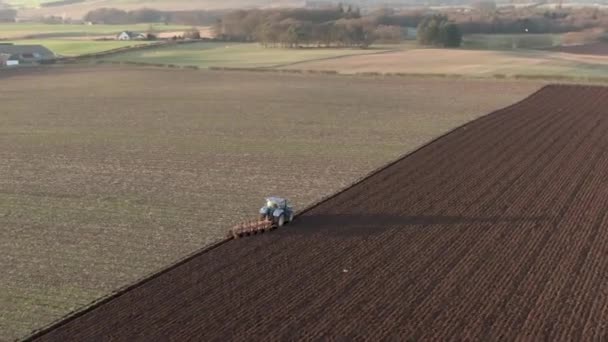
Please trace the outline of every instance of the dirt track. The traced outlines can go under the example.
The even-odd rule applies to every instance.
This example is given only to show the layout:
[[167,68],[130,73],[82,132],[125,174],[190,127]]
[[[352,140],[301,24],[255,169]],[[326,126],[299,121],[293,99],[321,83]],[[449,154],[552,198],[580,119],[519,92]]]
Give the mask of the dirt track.
[[440,139],[305,213],[293,226],[269,234],[228,242],[51,331],[39,340],[91,340],[99,337],[132,340],[143,336],[151,340],[171,337],[176,340],[276,339],[344,337],[392,338],[418,340],[473,339],[591,340],[605,338],[608,318],[608,282],[604,281],[608,270],[608,174],[608,88],[575,86],[550,86],[520,103],[473,122]]

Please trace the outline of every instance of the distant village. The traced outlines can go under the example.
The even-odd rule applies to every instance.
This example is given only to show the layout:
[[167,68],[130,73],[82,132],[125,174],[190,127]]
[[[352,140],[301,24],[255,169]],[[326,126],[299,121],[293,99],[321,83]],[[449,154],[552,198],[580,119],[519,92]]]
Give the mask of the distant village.
[[[50,63],[59,57],[53,51],[42,45],[23,45],[0,41],[0,67],[13,67],[21,65],[32,65]],[[200,32],[197,28],[193,28],[179,34],[172,33],[168,36],[159,36],[153,33],[143,33],[131,31],[123,31],[110,38],[101,38],[97,40],[139,41],[167,41],[200,40],[201,36]]]

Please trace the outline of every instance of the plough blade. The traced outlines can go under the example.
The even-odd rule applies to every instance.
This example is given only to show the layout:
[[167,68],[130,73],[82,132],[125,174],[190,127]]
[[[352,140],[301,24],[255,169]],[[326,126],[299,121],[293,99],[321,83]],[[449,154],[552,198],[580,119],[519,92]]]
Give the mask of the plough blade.
[[252,221],[239,224],[232,228],[229,233],[229,237],[235,238],[236,239],[241,237],[264,233],[271,230],[275,228],[275,226],[272,221],[268,220],[261,220],[259,221]]

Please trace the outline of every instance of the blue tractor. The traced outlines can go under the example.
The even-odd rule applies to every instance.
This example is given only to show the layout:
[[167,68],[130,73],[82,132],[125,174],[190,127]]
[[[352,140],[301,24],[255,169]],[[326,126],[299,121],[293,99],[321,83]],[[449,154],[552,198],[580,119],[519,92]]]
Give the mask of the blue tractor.
[[266,199],[266,205],[260,209],[260,219],[263,221],[270,221],[278,227],[280,227],[288,223],[293,221],[294,217],[294,210],[289,204],[287,200],[282,198],[276,197],[270,197]]

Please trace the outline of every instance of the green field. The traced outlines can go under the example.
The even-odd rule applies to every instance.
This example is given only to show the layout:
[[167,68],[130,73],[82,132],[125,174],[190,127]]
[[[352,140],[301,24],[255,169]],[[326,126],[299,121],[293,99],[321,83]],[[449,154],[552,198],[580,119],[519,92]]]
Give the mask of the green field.
[[76,56],[86,54],[96,53],[109,50],[136,45],[146,44],[149,42],[141,41],[96,41],[74,40],[43,39],[45,40],[21,40],[11,41],[12,43],[25,45],[32,44],[39,44],[48,48],[56,54],[62,56]]
[[463,36],[463,42],[462,47],[469,49],[498,50],[525,49],[540,49],[559,45],[561,40],[561,35],[557,34],[472,34]]
[[155,32],[172,31],[182,31],[188,28],[187,26],[175,25],[153,25],[145,24],[123,25],[91,25],[69,24],[42,24],[20,23],[0,23],[0,39],[13,39],[29,37],[36,38],[81,38],[113,35],[126,30],[141,32],[147,32],[151,27]]
[[270,67],[287,65],[306,61],[355,55],[369,54],[388,51],[389,47],[380,47],[376,49],[292,49],[266,48],[254,43],[247,44],[221,43],[196,43],[174,46],[160,47],[156,49],[127,52],[118,54],[103,58],[103,60],[124,62],[129,61],[159,64],[194,65],[202,68],[215,67]]

